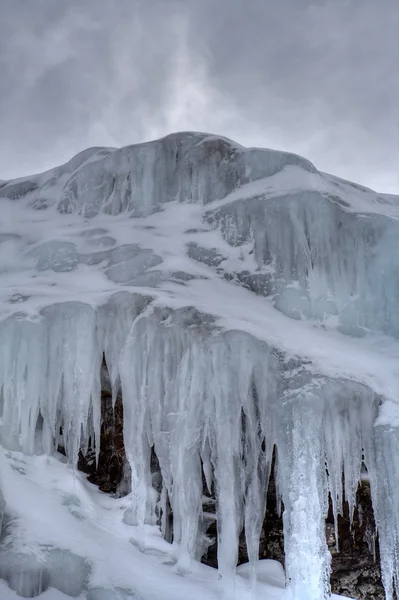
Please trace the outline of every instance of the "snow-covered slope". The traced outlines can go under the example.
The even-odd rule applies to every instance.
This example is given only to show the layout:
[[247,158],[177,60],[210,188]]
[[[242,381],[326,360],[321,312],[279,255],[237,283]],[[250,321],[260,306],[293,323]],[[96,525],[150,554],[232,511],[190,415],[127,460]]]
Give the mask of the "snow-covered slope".
[[[288,153],[244,148],[226,139],[198,133],[181,133],[150,143],[118,149],[94,148],[79,154],[65,165],[36,176],[0,184],[0,387],[2,391],[1,444],[10,451],[6,462],[19,460],[19,453],[51,455],[58,446],[60,429],[70,462],[75,465],[79,449],[100,438],[100,370],[104,353],[114,394],[122,387],[124,410],[124,443],[133,475],[128,520],[139,529],[123,527],[122,537],[146,534],[151,547],[150,524],[164,523],[168,502],[174,514],[173,560],[193,585],[200,580],[197,561],[206,547],[204,518],[202,512],[202,475],[217,494],[218,560],[222,582],[206,590],[199,585],[198,598],[211,598],[223,588],[230,595],[237,559],[238,535],[244,525],[254,575],[273,450],[276,444],[278,489],[284,505],[287,598],[319,600],[329,597],[329,558],[323,530],[330,492],[335,514],[341,511],[344,496],[353,512],[358,479],[366,465],[370,479],[380,542],[382,570],[388,600],[392,599],[392,578],[398,579],[399,504],[394,493],[399,483],[393,455],[398,457],[399,309],[399,201],[319,172],[305,159]],[[33,539],[29,503],[14,500],[18,485],[29,487],[23,476],[19,485],[5,473],[1,483],[7,524],[0,573],[10,582],[10,555],[19,564],[23,543],[39,553],[51,578],[55,561],[42,548],[68,551],[94,562],[83,541],[80,550],[46,530]],[[101,586],[135,590],[142,599],[153,597],[148,589],[117,580],[109,569]],[[155,450],[163,477],[160,497],[152,486],[150,462],[151,447]],[[31,469],[46,463],[40,458],[25,458]],[[174,589],[174,598],[187,598],[185,587]],[[281,598],[281,589],[264,593],[264,598]],[[88,576],[78,593],[96,585]],[[52,458],[49,469],[61,469]],[[90,503],[92,514],[101,509]]]

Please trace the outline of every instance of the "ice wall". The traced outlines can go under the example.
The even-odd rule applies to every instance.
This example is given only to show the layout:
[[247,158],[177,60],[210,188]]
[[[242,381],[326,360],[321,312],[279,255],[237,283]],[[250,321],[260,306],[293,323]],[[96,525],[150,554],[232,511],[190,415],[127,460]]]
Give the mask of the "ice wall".
[[393,600],[395,591],[398,598],[399,588],[398,549],[399,545],[398,498],[398,492],[399,474],[396,456],[399,446],[399,432],[397,427],[393,427],[392,424],[382,424],[376,426],[374,436],[375,444],[374,448],[375,454],[375,469],[372,482],[373,502],[377,527],[379,532],[382,577],[387,600]]
[[[397,511],[391,496],[389,467],[396,435],[372,434],[379,398],[369,389],[352,381],[331,379],[312,374],[300,360],[287,360],[280,351],[243,332],[220,330],[212,318],[193,309],[172,310],[150,307],[148,298],[121,293],[97,311],[81,303],[59,304],[44,311],[38,323],[12,318],[0,325],[2,348],[0,379],[2,397],[1,444],[27,453],[56,451],[61,427],[69,459],[76,463],[78,451],[87,448],[89,437],[98,441],[100,424],[100,365],[105,354],[115,395],[121,384],[124,404],[124,437],[126,452],[132,471],[132,503],[128,522],[139,527],[159,521],[166,529],[167,500],[174,514],[174,538],[180,566],[185,569],[204,552],[202,494],[204,472],[209,490],[213,484],[217,500],[218,558],[220,575],[228,582],[232,581],[238,556],[238,537],[244,525],[248,552],[253,565],[257,558],[273,449],[277,447],[278,487],[283,501],[287,581],[293,599],[319,600],[329,596],[329,558],[325,538],[325,522],[330,492],[336,517],[342,510],[344,496],[353,514],[356,490],[364,462],[371,473],[378,520],[386,588],[390,589],[390,579],[398,576],[395,558]],[[152,485],[150,459],[152,447],[157,455],[162,476],[162,491],[160,496]]]
[[[166,535],[169,505],[173,513],[173,541],[181,570],[200,558],[209,543],[202,504],[203,478],[216,495],[219,571],[223,581],[232,583],[237,560],[238,536],[244,527],[253,581],[273,454],[277,448],[277,483],[283,506],[288,591],[295,600],[321,600],[329,597],[329,559],[324,532],[329,495],[336,519],[346,500],[352,516],[361,471],[368,468],[380,541],[382,570],[388,600],[399,581],[396,553],[399,509],[394,499],[398,477],[391,457],[397,455],[397,427],[387,419],[375,422],[379,409],[397,401],[398,376],[394,355],[399,328],[398,204],[393,200],[318,172],[308,161],[292,154],[240,147],[231,141],[206,134],[186,133],[123,149],[91,148],[57,169],[27,179],[1,183],[0,260],[0,441],[5,447],[27,453],[51,453],[61,445],[74,465],[80,452],[94,445],[98,457],[101,422],[101,365],[105,356],[114,401],[121,388],[124,406],[124,441],[132,479],[132,505],[124,519],[144,532],[146,524],[159,524]],[[356,363],[350,353],[362,352],[363,346],[346,344],[336,329],[352,337],[364,336],[364,352]],[[151,454],[156,453],[162,477],[161,491],[152,483]],[[301,329],[292,319],[305,321]]]

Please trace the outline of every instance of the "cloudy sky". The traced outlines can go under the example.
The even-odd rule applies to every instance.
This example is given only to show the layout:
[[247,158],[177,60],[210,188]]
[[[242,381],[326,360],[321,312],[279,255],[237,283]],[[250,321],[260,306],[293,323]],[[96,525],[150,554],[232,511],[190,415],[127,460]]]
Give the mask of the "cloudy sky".
[[399,193],[399,0],[0,0],[0,179],[37,172],[61,162],[86,147],[94,145],[120,146],[157,137],[173,131],[191,129],[223,134],[245,144],[290,150],[310,158],[318,168],[387,192]]

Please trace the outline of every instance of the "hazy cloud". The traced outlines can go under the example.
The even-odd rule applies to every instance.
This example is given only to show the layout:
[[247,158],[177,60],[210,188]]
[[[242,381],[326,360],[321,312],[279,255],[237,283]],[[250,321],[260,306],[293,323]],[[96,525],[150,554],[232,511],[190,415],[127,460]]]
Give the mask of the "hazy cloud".
[[22,175],[58,164],[89,145],[122,145],[153,138],[175,130],[194,129],[224,134],[246,145],[259,145],[295,151],[311,159],[317,167],[386,191],[399,192],[399,0],[71,0],[0,0],[0,178]]

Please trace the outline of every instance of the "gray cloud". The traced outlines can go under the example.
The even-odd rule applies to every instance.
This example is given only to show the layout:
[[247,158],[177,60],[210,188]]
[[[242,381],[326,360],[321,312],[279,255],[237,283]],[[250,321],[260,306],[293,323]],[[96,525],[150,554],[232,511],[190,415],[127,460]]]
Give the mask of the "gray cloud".
[[388,192],[399,192],[399,2],[393,0],[185,0],[0,0],[0,179],[49,168],[89,145],[122,145],[150,139],[174,130],[195,129],[224,134],[246,145],[258,145],[295,151],[311,159],[320,168]]

